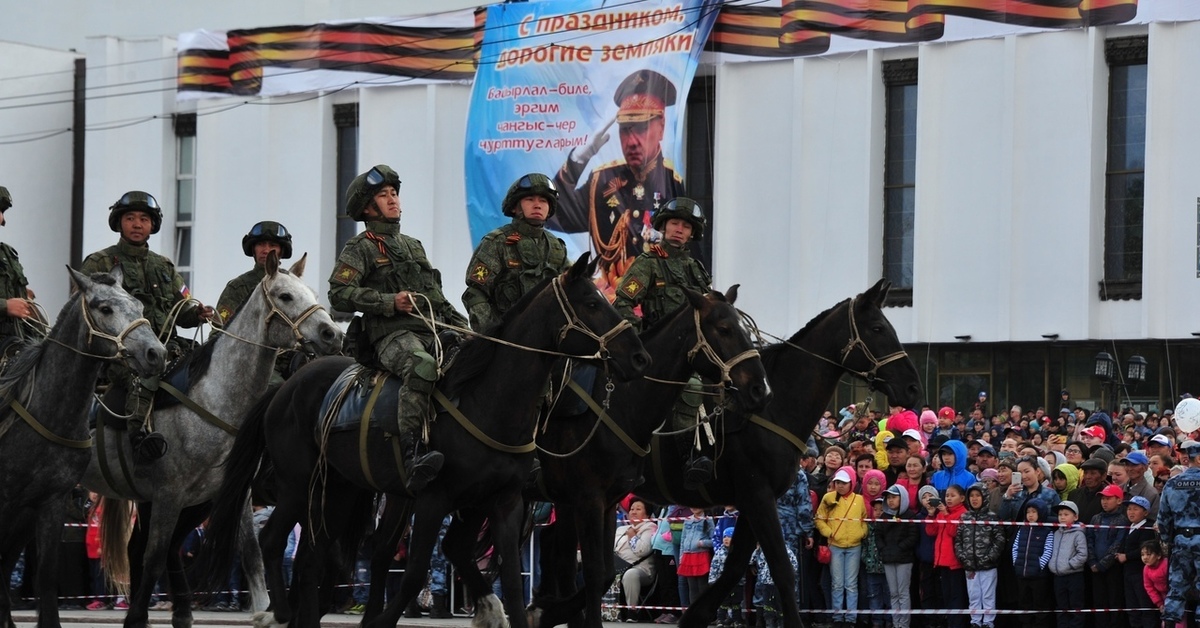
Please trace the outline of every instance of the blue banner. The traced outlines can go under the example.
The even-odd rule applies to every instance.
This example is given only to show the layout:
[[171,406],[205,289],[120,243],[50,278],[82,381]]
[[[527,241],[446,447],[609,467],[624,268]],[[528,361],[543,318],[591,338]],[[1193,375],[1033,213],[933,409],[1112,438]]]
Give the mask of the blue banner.
[[469,220],[473,242],[510,220],[501,213],[501,202],[510,185],[526,173],[537,172],[553,177],[559,192],[558,209],[546,226],[564,238],[573,257],[588,249],[603,259],[598,284],[608,292],[635,257],[660,237],[650,224],[656,207],[684,194],[682,163],[683,111],[698,59],[722,4],[717,0],[642,0],[634,3],[593,0],[545,0],[489,5],[467,128],[465,169]]

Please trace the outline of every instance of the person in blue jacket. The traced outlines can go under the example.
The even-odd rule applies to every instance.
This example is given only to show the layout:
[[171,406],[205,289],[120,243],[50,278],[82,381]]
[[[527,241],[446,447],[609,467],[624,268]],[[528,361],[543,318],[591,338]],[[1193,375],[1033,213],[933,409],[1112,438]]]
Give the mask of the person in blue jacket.
[[968,487],[974,485],[977,481],[976,477],[967,470],[968,454],[965,444],[957,440],[949,440],[940,446],[934,455],[940,456],[942,469],[934,473],[931,479],[931,484],[944,500],[946,489],[951,485],[957,484],[961,487]]

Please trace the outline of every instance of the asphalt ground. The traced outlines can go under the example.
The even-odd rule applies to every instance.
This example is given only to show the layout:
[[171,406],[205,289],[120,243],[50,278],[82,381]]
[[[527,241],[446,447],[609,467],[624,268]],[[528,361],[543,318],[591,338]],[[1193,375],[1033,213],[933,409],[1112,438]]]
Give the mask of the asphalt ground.
[[[62,624],[69,624],[74,628],[85,628],[89,626],[100,628],[110,628],[121,625],[125,616],[125,610],[88,611],[84,610],[59,610]],[[247,612],[218,612],[193,610],[193,626],[249,626],[251,613]],[[401,618],[397,624],[398,628],[425,628],[431,626],[470,626],[471,618],[464,616],[448,619],[413,619]],[[361,615],[339,614],[328,614],[322,618],[322,627],[350,628],[358,626],[361,619]],[[32,611],[13,611],[13,618],[18,628],[36,628],[36,613]],[[149,623],[154,626],[171,626],[171,613],[167,611],[149,611]],[[630,624],[611,622],[603,624],[609,628],[616,628]],[[650,626],[655,624],[644,624]]]

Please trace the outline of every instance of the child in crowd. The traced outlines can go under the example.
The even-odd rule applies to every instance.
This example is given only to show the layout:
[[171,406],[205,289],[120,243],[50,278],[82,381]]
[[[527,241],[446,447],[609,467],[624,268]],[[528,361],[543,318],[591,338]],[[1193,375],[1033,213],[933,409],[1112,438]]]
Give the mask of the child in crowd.
[[1124,492],[1121,487],[1109,484],[1103,487],[1100,492],[1101,512],[1093,516],[1085,532],[1088,548],[1088,568],[1091,574],[1092,592],[1091,607],[1096,608],[1124,608],[1124,567],[1117,559],[1128,531],[1129,522],[1122,507]]
[[887,586],[890,594],[890,607],[893,612],[892,618],[895,628],[910,628],[910,617],[908,613],[912,608],[910,591],[912,569],[919,532],[918,525],[904,521],[915,518],[908,505],[908,490],[896,483],[885,492],[884,514],[874,523]]
[[823,496],[816,513],[815,524],[819,532],[827,538],[832,556],[829,566],[831,581],[833,621],[838,624],[854,624],[857,618],[858,594],[857,583],[862,541],[866,534],[866,509],[861,495],[851,490],[857,477],[852,467],[844,466],[837,471],[832,479],[833,490]]
[[[1161,543],[1156,540],[1147,540],[1141,546],[1140,551],[1141,559],[1144,564],[1143,579],[1143,585],[1151,604],[1159,610],[1152,615],[1159,616],[1163,608],[1166,596],[1169,590],[1168,571],[1168,562],[1165,558]],[[1186,624],[1182,621],[1177,624],[1176,628],[1185,628]]]
[[1061,500],[1067,500],[1070,493],[1078,487],[1080,474],[1079,470],[1075,465],[1064,462],[1055,467],[1051,474],[1052,482],[1054,490],[1059,494]]
[[[954,552],[954,541],[959,528],[958,522],[966,511],[964,488],[957,484],[950,484],[945,490],[944,502],[938,503],[926,500],[927,519],[936,520],[925,523],[925,534],[934,537],[934,567],[943,602],[943,609],[967,609],[967,593],[964,569]],[[964,615],[954,614],[949,616],[948,621],[949,628],[965,628],[967,621]]]
[[698,599],[707,587],[711,554],[713,547],[713,521],[702,508],[691,508],[691,515],[684,521],[680,549],[681,554],[677,570],[678,576],[686,580],[688,596],[685,606]]
[[[1018,609],[1023,610],[1045,611],[1049,609],[1051,585],[1047,568],[1053,552],[1053,539],[1047,526],[1018,526],[1012,547],[1012,557],[1017,583],[1017,591]],[[1028,500],[1025,510],[1025,522],[1032,524],[1049,521],[1049,506],[1038,497]],[[1031,624],[1039,628],[1049,628],[1049,617],[1043,613],[1034,614]]]
[[[753,600],[758,618],[758,625],[768,628],[778,628],[782,623],[778,591],[770,572],[765,556],[760,547],[757,547],[751,557],[751,569],[756,575]],[[798,570],[798,560],[790,547],[785,547],[793,574]]]
[[865,472],[862,477],[861,490],[865,504],[872,504],[876,498],[881,498],[886,487],[886,477],[883,471],[876,469],[870,469]]
[[[731,592],[718,609],[716,625],[723,628],[736,628],[745,626],[741,613],[741,607],[743,596],[744,578]],[[710,587],[720,576],[724,570],[729,548],[734,532],[734,527],[730,526],[724,529],[721,534],[721,544],[715,547],[710,565],[708,580]]]
[[[1148,608],[1155,606],[1145,590],[1143,576],[1144,565],[1141,553],[1141,546],[1147,541],[1157,539],[1153,521],[1149,520],[1150,501],[1141,495],[1130,498],[1126,503],[1125,510],[1130,526],[1116,559],[1123,564],[1125,588],[1125,609]],[[1132,611],[1127,614],[1128,621],[1131,628],[1157,628],[1161,625],[1157,612],[1139,611]]]
[[[888,591],[879,537],[879,528],[880,520],[884,515],[884,499],[882,496],[872,499],[872,513],[867,525],[867,533],[864,538],[862,554],[862,564],[865,574],[865,582],[867,598],[867,608],[873,611],[886,610],[889,606]],[[886,615],[871,615],[871,628],[882,628]]]
[[89,496],[89,502],[91,506],[87,514],[87,529],[85,533],[85,542],[89,565],[92,601],[86,606],[87,610],[108,610],[106,579],[101,566],[99,525],[102,517],[103,505],[98,494],[91,492]]
[[[917,559],[916,563],[919,598],[919,608],[929,610],[944,608],[939,580],[934,565],[934,555],[935,537],[925,534],[923,524],[912,524],[918,527]],[[932,499],[940,499],[937,491],[932,485],[924,485],[918,491],[920,514],[915,515],[915,519],[924,519],[928,505]],[[943,616],[918,616],[917,626],[944,626]]]
[[1088,558],[1086,537],[1081,527],[1077,525],[1079,515],[1077,506],[1073,501],[1065,500],[1053,508],[1061,526],[1053,532],[1053,546],[1049,569],[1056,576],[1053,580],[1056,603],[1058,628],[1083,628],[1083,614],[1076,612],[1083,608],[1084,600],[1084,585],[1083,570],[1087,563]]
[[989,510],[988,490],[985,484],[978,483],[967,490],[967,510],[960,519],[965,523],[959,525],[954,541],[955,554],[965,571],[968,602],[971,610],[971,628],[993,628],[995,621],[997,573],[997,566],[1006,541],[1002,526],[986,523],[996,521],[995,514]]

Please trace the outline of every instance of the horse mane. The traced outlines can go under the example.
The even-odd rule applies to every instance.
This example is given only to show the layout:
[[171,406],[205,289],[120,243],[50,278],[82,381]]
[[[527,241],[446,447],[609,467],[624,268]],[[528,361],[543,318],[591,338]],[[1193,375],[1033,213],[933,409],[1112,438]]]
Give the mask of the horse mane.
[[[488,339],[474,336],[464,342],[450,369],[446,372],[441,383],[443,391],[447,397],[452,398],[468,384],[480,376],[491,363],[499,344]],[[503,316],[500,322],[483,332],[490,337],[499,337],[509,323],[523,312],[555,277],[551,277],[543,280],[519,299]]]
[[189,353],[185,359],[177,369],[182,368],[188,368],[188,383],[189,387],[195,386],[198,381],[207,373],[211,364],[211,360],[216,343],[217,336],[214,335],[197,349]]
[[669,313],[659,318],[651,327],[644,329],[640,336],[643,341],[647,341],[653,338],[670,324],[678,314],[678,313],[686,308],[691,308],[691,303],[686,301]]
[[823,321],[835,310],[844,304],[850,301],[850,299],[844,299],[813,318],[802,328],[785,342],[772,344],[760,351],[760,359],[769,371],[788,344],[800,345],[803,340],[819,323]]
[[[46,344],[44,339],[29,339],[20,341],[21,347],[19,354],[10,364],[7,371],[0,378],[0,407],[7,407],[16,396],[20,384],[34,369],[39,362]],[[68,299],[61,309],[56,319],[55,328],[82,297],[82,292],[76,291]],[[107,280],[105,285],[115,285],[113,279],[106,274],[98,273],[91,278],[101,283]]]

